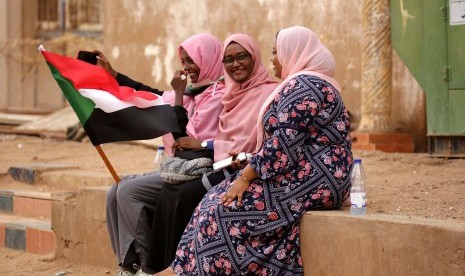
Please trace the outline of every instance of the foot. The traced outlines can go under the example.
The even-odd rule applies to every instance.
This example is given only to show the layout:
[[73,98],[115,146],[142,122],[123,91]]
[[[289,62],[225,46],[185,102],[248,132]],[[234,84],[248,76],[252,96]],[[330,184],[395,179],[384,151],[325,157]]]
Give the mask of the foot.
[[116,275],[117,276],[134,276],[135,274],[129,271],[125,270],[121,268],[120,268]]
[[143,269],[136,264],[133,264],[133,268],[138,271],[137,272],[135,275],[136,276],[151,276],[151,274],[146,273],[141,270]]
[[150,276],[153,274],[149,274],[144,272],[140,269],[135,275],[136,276]]

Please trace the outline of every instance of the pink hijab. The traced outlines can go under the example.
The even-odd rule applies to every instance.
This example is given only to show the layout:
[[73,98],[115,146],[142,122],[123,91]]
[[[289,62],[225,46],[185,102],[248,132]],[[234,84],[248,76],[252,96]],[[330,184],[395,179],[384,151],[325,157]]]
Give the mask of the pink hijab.
[[[200,69],[198,82],[192,85],[198,86],[202,85],[211,84],[205,91],[195,96],[184,96],[183,105],[188,111],[189,121],[187,125],[187,134],[191,137],[202,140],[214,140],[218,129],[218,117],[223,107],[220,103],[221,99],[225,92],[225,85],[217,81],[223,75],[222,54],[222,44],[220,40],[211,34],[206,33],[202,33],[190,37],[179,45],[178,50],[178,56],[180,59],[181,49],[184,49],[192,60]],[[173,145],[174,140],[171,134],[166,134],[162,139],[167,152],[171,153],[170,147]],[[165,91],[163,94],[164,101],[173,105],[175,96],[174,91]]]
[[300,26],[296,26],[280,30],[276,39],[276,48],[278,61],[282,66],[281,78],[285,80],[275,89],[262,106],[257,124],[258,131],[257,150],[261,147],[264,138],[263,123],[263,117],[269,105],[279,94],[292,78],[304,74],[317,76],[327,81],[340,92],[340,86],[334,78],[335,65],[335,61],[331,53],[321,42],[316,34],[310,29]]
[[270,76],[262,62],[260,52],[255,42],[250,36],[243,34],[232,34],[225,40],[223,48],[223,56],[227,47],[231,42],[235,42],[241,45],[251,56],[254,62],[254,67],[252,73],[246,81],[241,83],[235,81],[225,72],[226,92],[222,100],[224,107],[221,113],[220,118],[218,132],[214,142],[215,162],[229,157],[229,152],[253,152],[256,146],[257,136],[256,126],[260,108],[263,103],[268,97],[277,85],[277,81]]

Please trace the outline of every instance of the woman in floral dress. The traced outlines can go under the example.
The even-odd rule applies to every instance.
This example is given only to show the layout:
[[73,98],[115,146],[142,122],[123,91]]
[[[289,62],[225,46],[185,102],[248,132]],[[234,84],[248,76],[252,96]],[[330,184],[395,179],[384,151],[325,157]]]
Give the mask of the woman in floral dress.
[[210,190],[199,204],[183,234],[172,266],[161,273],[184,275],[302,275],[303,271],[300,249],[299,225],[302,215],[309,210],[339,209],[344,199],[348,197],[351,185],[349,175],[352,165],[352,158],[348,114],[341,97],[339,84],[333,79],[335,63],[332,55],[313,31],[303,27],[297,26],[281,30],[278,34],[273,52],[273,62],[276,75],[284,80],[271,95],[263,106],[258,127],[259,138],[257,143],[260,147],[247,166]]

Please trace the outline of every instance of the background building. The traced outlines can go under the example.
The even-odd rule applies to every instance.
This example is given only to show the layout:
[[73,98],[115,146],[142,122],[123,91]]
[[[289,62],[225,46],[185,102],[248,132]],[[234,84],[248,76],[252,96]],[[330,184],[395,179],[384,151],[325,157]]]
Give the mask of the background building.
[[[389,104],[386,121],[390,124],[390,132],[410,134],[416,151],[427,151],[427,114],[425,89],[417,79],[428,79],[431,72],[425,67],[419,77],[407,57],[415,56],[415,52],[407,51],[409,43],[406,39],[414,39],[427,19],[422,15],[427,7],[433,10],[442,6],[446,8],[451,0],[380,0],[366,1],[314,0],[310,1],[270,0],[245,1],[241,0],[93,0],[1,0],[0,8],[0,111],[15,112],[48,112],[65,107],[66,103],[36,48],[40,43],[50,50],[74,56],[78,49],[101,49],[109,59],[115,69],[149,85],[163,89],[169,89],[169,83],[175,70],[180,67],[176,54],[177,45],[192,34],[208,31],[222,39],[235,32],[245,32],[254,37],[260,46],[264,61],[268,63],[271,72],[271,51],[276,33],[279,29],[294,25],[303,25],[314,30],[335,56],[337,65],[336,76],[342,87],[342,95],[350,111],[354,116],[354,125],[358,124],[366,107],[378,108],[376,103],[366,101],[363,109],[362,89],[364,84],[362,63],[367,36],[366,29],[388,20],[392,26],[392,36],[388,34],[387,47],[391,47],[391,39],[395,50],[390,49],[389,71],[390,75]],[[429,41],[426,37],[414,50],[420,51]],[[367,11],[367,4],[376,3],[380,4]],[[403,42],[403,51],[397,46]],[[385,6],[389,10],[376,10]],[[458,60],[465,62],[462,54]],[[437,43],[446,44],[439,39]]]

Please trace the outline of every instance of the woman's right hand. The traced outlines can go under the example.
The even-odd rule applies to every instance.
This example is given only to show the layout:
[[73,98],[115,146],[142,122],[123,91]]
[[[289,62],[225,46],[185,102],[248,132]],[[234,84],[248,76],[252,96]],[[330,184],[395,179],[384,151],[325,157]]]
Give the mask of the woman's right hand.
[[178,93],[182,95],[184,92],[186,88],[187,84],[187,78],[184,78],[183,80],[182,76],[184,75],[184,71],[180,70],[177,70],[174,75],[173,78],[170,83],[173,89],[178,95]]
[[97,54],[97,65],[103,68],[109,72],[115,79],[118,73],[117,71],[113,69],[110,63],[101,51],[96,50],[92,51]]
[[232,169],[237,170],[243,169],[248,163],[248,160],[240,161],[237,157],[239,153],[235,152],[230,152],[228,153],[231,157],[232,155],[231,167]]
[[182,106],[183,106],[183,98],[184,92],[186,88],[187,82],[186,78],[183,79],[182,76],[184,75],[184,71],[178,70],[177,70],[174,75],[172,80],[171,83],[170,83],[175,92],[175,105]]

